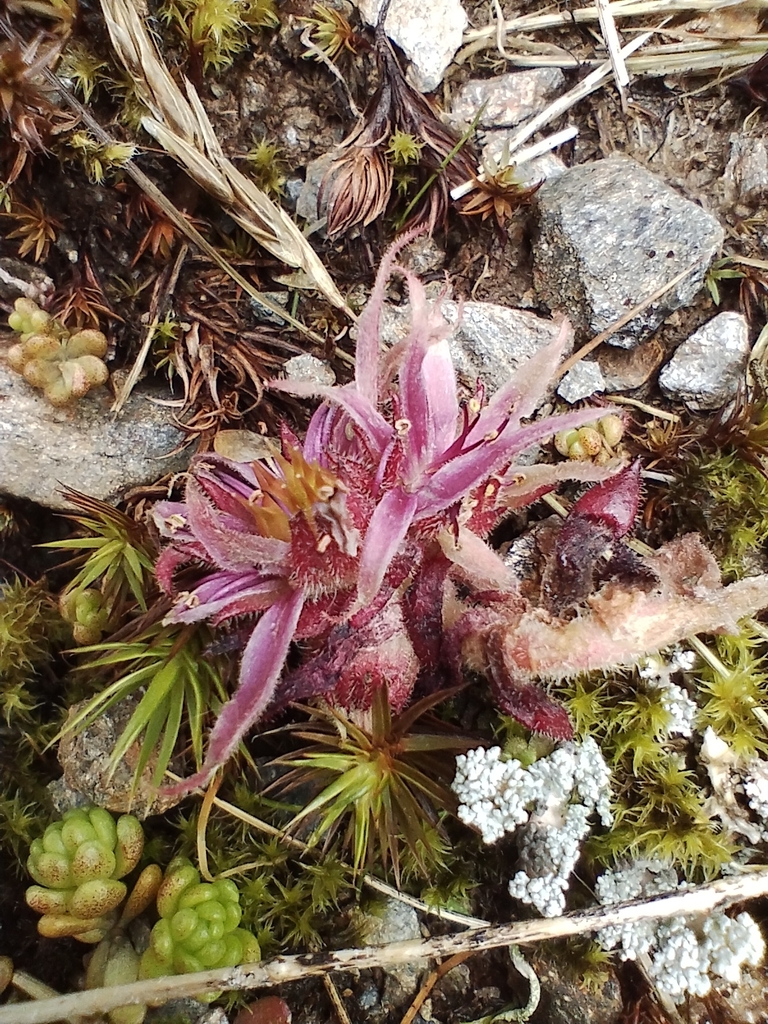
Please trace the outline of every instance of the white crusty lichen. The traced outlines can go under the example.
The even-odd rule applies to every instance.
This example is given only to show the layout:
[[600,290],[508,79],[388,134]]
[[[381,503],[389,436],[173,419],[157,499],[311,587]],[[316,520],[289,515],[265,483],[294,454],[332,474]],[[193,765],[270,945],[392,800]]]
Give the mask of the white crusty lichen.
[[699,708],[683,687],[672,681],[672,676],[679,672],[691,671],[696,658],[692,651],[684,650],[675,650],[666,661],[659,655],[650,656],[642,660],[638,670],[639,677],[644,680],[647,687],[657,691],[662,705],[670,717],[665,732],[668,737],[679,736],[686,738],[692,737]]
[[[713,976],[731,984],[739,984],[743,965],[757,966],[764,959],[765,945],[760,929],[752,917],[745,912],[732,919],[718,911],[702,920],[694,918],[676,918],[659,922],[642,921],[606,928],[597,934],[597,941],[606,949],[617,949],[623,960],[643,959],[646,970],[658,988],[676,1003],[682,1002],[687,995],[704,996],[711,990]],[[625,869],[607,871],[597,879],[595,890],[600,902],[606,906],[638,897],[646,897],[685,888],[687,883],[680,883],[674,870],[657,861],[640,861]]]
[[[755,757],[749,764],[748,770],[743,777],[743,786],[749,805],[764,825],[768,825],[768,762]],[[764,834],[768,838],[768,829]]]
[[579,856],[581,844],[589,833],[594,813],[606,826],[612,823],[610,804],[610,771],[595,740],[588,738],[582,743],[566,742],[525,769],[517,759],[503,760],[500,747],[478,748],[456,758],[456,777],[451,785],[459,800],[458,815],[466,824],[478,828],[487,844],[519,829],[519,869],[509,884],[510,894],[534,906],[543,916],[556,916],[564,911],[569,878]]

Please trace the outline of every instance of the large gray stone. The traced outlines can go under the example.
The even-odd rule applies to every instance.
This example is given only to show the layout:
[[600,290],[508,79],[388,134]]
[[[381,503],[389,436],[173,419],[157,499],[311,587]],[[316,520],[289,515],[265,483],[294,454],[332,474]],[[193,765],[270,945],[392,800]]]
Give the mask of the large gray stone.
[[735,397],[740,383],[743,379],[750,348],[748,324],[744,316],[734,312],[723,312],[711,319],[679,346],[672,358],[659,374],[659,385],[669,397],[683,402],[693,410],[710,410],[719,408]]
[[557,394],[571,405],[590,397],[594,394],[606,391],[606,384],[599,364],[592,360],[581,360],[567,373],[557,387]]
[[165,457],[184,441],[185,434],[173,422],[173,411],[148,401],[149,391],[140,387],[130,397],[122,413],[116,417],[110,412],[113,397],[105,387],[91,392],[72,407],[55,408],[19,375],[10,370],[0,355],[0,492],[59,509],[68,508],[59,490],[64,485],[105,501],[113,501],[132,487],[152,482],[165,474],[185,470],[190,458],[189,450]]
[[707,269],[725,239],[722,227],[712,215],[679,194],[634,161],[624,157],[612,157],[606,160],[572,167],[556,179],[547,181],[538,192],[538,231],[534,249],[534,280],[541,297],[553,309],[566,309],[576,328],[589,335],[599,334],[688,267],[691,271],[676,285],[609,340],[611,344],[630,349],[659,326],[670,313],[690,302],[701,286]]
[[726,194],[731,202],[737,202],[752,206],[765,200],[768,195],[768,140],[761,136],[754,137],[734,132],[730,138],[731,147],[729,159],[723,177]]
[[[560,330],[557,324],[526,311],[487,302],[467,302],[462,305],[450,300],[442,303],[442,310],[447,322],[458,325],[449,340],[451,354],[460,380],[472,391],[478,378],[489,395],[507,382],[520,365],[553,340]],[[382,313],[382,340],[387,344],[393,344],[405,335],[410,323],[410,311],[407,305],[397,307],[386,305]]]

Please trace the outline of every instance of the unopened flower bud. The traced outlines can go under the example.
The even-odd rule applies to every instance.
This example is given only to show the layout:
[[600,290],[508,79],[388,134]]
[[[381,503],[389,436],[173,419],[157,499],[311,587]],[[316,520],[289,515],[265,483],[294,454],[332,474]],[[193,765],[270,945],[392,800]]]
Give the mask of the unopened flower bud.
[[608,414],[600,418],[597,425],[598,429],[605,439],[606,444],[613,449],[618,444],[623,436],[625,428],[623,419],[619,416],[615,414]]
[[578,439],[578,431],[575,429],[569,429],[557,432],[554,438],[554,446],[558,453],[569,458],[570,448]]
[[587,457],[593,457],[600,451],[603,445],[601,436],[597,429],[588,425],[579,429],[578,434],[578,440],[586,453]]

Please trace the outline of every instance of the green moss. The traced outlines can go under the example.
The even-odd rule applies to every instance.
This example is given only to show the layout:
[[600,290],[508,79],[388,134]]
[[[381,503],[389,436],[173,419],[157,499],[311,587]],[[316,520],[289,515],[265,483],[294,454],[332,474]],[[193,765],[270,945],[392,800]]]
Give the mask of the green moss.
[[612,769],[615,823],[607,832],[593,836],[587,843],[587,854],[603,865],[619,860],[658,857],[673,864],[689,878],[710,878],[732,859],[737,848],[718,832],[705,807],[706,795],[694,771],[686,765],[680,745],[665,736],[672,715],[662,704],[660,692],[632,673],[622,677],[579,677],[559,692],[568,705],[578,737],[593,736]]
[[263,138],[255,139],[252,147],[245,156],[252,176],[257,186],[268,195],[279,197],[284,193],[286,165],[280,156],[280,147]]
[[174,24],[185,38],[193,55],[199,55],[205,71],[212,69],[218,72],[230,66],[236,55],[245,49],[248,44],[248,31],[258,28],[277,27],[279,21],[273,0],[165,0],[158,12],[160,18],[167,24]]
[[761,709],[768,704],[768,668],[765,639],[758,633],[745,630],[740,635],[718,637],[706,648],[700,649],[706,660],[700,672],[698,701],[702,705],[696,726],[701,730],[711,727],[719,737],[730,745],[738,756],[747,759],[768,754],[768,731],[758,715]]
[[17,578],[0,585],[0,683],[14,685],[28,678],[30,674],[42,668],[51,658],[57,647],[63,643],[67,635],[67,629],[57,610],[55,602],[42,583],[28,584]]
[[678,480],[670,489],[670,497],[677,509],[679,519],[689,530],[693,527],[704,533],[720,564],[725,578],[732,579],[743,577],[752,555],[768,540],[768,479],[758,466],[745,459],[738,451],[711,453],[701,451],[687,456],[677,464]]

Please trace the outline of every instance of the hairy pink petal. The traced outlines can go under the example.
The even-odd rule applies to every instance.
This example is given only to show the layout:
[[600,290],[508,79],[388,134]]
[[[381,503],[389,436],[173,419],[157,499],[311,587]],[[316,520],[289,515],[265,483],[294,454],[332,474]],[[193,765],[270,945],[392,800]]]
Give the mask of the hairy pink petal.
[[381,332],[381,313],[386,295],[386,287],[393,270],[394,260],[401,250],[423,232],[423,228],[418,228],[402,234],[386,251],[381,261],[370,297],[358,320],[358,333],[355,356],[355,384],[360,395],[367,399],[371,406],[375,408],[379,405],[379,383]]
[[212,731],[204,764],[199,772],[180,783],[163,791],[166,796],[180,797],[206,784],[215,770],[226,762],[235,752],[240,742],[251,727],[261,716],[272,698],[292,640],[305,598],[303,591],[294,590],[271,606],[262,616],[251,635],[243,654],[238,689],[221,711]]
[[583,482],[596,483],[609,479],[622,468],[620,463],[604,466],[599,466],[591,462],[580,462],[568,461],[555,464],[536,464],[529,466],[513,466],[503,477],[497,499],[498,505],[510,510],[524,507],[565,480],[575,480]]
[[427,303],[423,287],[414,275],[406,273],[411,303],[412,324],[399,371],[399,385],[401,414],[410,426],[407,437],[408,466],[406,474],[414,484],[418,474],[423,471],[436,454],[445,450],[455,438],[459,412],[456,377],[446,337],[453,329],[442,316],[438,307]]
[[512,422],[508,423],[495,438],[490,438],[470,451],[459,454],[436,470],[426,485],[419,490],[417,519],[429,517],[461,501],[465,495],[484,482],[495,472],[511,462],[515,456],[532,445],[545,439],[558,430],[581,426],[594,420],[595,413],[593,409],[586,408],[565,414],[551,417],[520,427]]
[[480,538],[470,530],[460,526],[458,538],[449,530],[443,531],[437,538],[446,557],[461,571],[459,575],[471,582],[474,589],[485,590],[492,589],[513,592],[517,591],[517,581],[515,575],[504,563],[500,556]]
[[189,529],[187,521],[187,508],[185,502],[163,501],[155,504],[152,510],[152,520],[161,537],[174,541],[193,541],[194,537]]
[[366,604],[373,600],[380,588],[391,561],[402,545],[412,521],[417,504],[417,497],[404,491],[398,486],[384,494],[375,508],[363,542],[358,579],[358,606]]
[[258,564],[280,566],[286,562],[290,549],[288,544],[283,541],[239,530],[225,524],[226,519],[212,503],[193,477],[187,486],[186,501],[189,524],[196,538],[205,548],[209,554],[210,560],[222,568],[230,570],[247,570]]
[[365,396],[359,394],[353,385],[333,386],[319,386],[309,383],[284,380],[273,380],[268,383],[268,387],[300,397],[320,397],[331,403],[341,407],[369,440],[374,451],[379,452],[383,451],[395,431],[387,421],[368,400]]
[[265,580],[261,576],[258,582],[252,583],[244,575],[236,581],[216,587],[219,576],[211,577],[178,602],[166,618],[166,622],[192,623],[210,619],[216,624],[234,616],[264,611],[286,593],[286,583],[281,580]]

